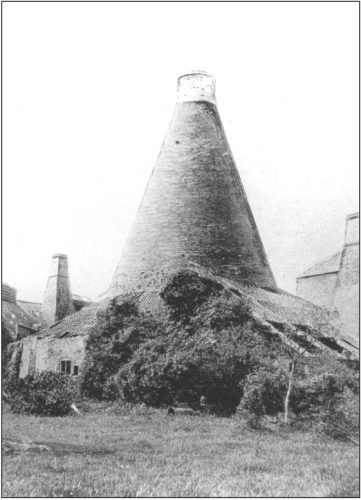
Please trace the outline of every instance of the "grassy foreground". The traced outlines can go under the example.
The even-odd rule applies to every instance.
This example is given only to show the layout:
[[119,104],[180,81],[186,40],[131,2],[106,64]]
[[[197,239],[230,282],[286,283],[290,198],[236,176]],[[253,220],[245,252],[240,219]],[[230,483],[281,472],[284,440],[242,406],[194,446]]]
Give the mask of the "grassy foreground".
[[173,418],[160,411],[144,412],[135,411],[121,415],[88,413],[81,417],[70,416],[61,418],[35,417],[3,413],[3,438],[32,441],[46,445],[52,450],[35,453],[28,451],[3,456],[2,496],[33,497],[56,496],[71,497],[178,496],[332,496],[358,496],[358,448],[351,444],[325,440],[308,433],[294,432],[256,432],[244,430],[236,419],[181,416]]

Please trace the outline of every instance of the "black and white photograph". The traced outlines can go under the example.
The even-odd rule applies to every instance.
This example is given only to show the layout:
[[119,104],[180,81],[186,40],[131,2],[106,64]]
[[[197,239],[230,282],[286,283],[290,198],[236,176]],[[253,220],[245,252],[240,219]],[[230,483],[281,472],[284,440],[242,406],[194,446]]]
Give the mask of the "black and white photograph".
[[1,335],[2,425],[2,498],[345,498],[360,497],[359,291],[360,1],[1,1],[2,265]]

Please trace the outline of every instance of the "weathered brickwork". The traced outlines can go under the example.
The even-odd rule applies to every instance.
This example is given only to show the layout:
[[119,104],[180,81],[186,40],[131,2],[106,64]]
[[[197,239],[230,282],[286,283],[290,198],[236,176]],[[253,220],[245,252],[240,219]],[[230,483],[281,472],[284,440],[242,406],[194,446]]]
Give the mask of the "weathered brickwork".
[[359,338],[359,244],[345,245],[342,255],[340,270],[338,274],[335,288],[333,308],[339,313],[339,319],[342,329],[348,332],[353,338]]
[[36,358],[37,346],[37,336],[28,337],[28,338],[22,342],[22,354],[19,375],[21,379],[28,375],[34,375],[35,373]]
[[172,121],[138,211],[135,223],[128,238],[114,276],[110,292],[114,295],[133,289],[156,289],[171,272],[183,267],[190,261],[203,266],[215,273],[240,281],[244,281],[271,288],[276,286],[249,204],[230,150],[214,100],[214,80],[208,75],[201,74],[199,81],[197,75],[186,75],[184,84],[179,83],[180,95]]
[[42,312],[42,316],[48,326],[62,319],[73,312],[74,312],[74,308],[72,298],[70,287],[70,283],[68,271],[68,259],[66,255],[61,254],[57,254],[52,257],[50,275],[48,279],[43,301]]
[[48,337],[40,338],[34,337],[26,339],[23,343],[22,355],[19,376],[22,378],[29,374],[39,373],[46,370],[55,371],[60,371],[60,363],[63,359],[71,361],[72,375],[74,366],[78,366],[78,374],[80,374],[83,366],[85,351],[85,347],[86,337],[78,336],[69,338],[58,338]]
[[346,217],[345,240],[343,250],[328,259],[317,264],[303,273],[297,280],[297,295],[318,305],[325,307],[334,313],[338,317],[337,324],[340,330],[346,335],[353,339],[353,342],[359,343],[359,227],[359,213],[354,213]]

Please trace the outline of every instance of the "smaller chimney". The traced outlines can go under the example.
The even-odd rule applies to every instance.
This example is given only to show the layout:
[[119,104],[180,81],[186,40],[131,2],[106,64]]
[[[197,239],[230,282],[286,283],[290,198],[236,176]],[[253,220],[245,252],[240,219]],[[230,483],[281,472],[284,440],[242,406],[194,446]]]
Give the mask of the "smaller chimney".
[[345,244],[345,246],[359,243],[359,213],[354,213],[349,215],[346,217],[345,240],[344,246]]
[[42,315],[48,326],[62,319],[74,311],[68,271],[68,259],[67,255],[61,254],[56,254],[52,256],[50,274],[46,286],[42,308]]
[[216,105],[215,88],[215,78],[211,75],[203,71],[194,71],[183,75],[178,78],[178,102],[195,101],[205,101],[210,102]]

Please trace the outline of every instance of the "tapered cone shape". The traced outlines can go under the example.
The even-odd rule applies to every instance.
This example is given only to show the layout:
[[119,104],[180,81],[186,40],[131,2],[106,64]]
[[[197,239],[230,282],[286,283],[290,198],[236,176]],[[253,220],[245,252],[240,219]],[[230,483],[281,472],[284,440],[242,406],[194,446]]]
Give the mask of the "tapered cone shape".
[[276,287],[259,234],[225,135],[215,103],[214,80],[209,74],[197,72],[180,77],[178,85],[178,101],[173,118],[137,214],[135,222],[126,243],[109,292],[114,295],[130,290],[138,289],[143,290],[158,289],[169,275],[191,262],[204,266],[212,272],[239,281],[253,283],[263,287]]

